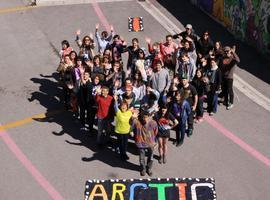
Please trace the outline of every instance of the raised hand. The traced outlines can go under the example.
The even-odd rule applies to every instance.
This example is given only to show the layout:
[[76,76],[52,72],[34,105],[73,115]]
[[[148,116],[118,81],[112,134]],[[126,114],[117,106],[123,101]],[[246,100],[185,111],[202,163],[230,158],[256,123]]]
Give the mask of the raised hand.
[[114,28],[112,24],[110,27],[111,32],[115,31],[114,30]]
[[98,22],[95,26],[96,30],[100,29],[99,28],[99,26]]
[[81,34],[81,30],[79,28],[76,32],[76,35],[80,35]]
[[90,32],[89,36],[92,40],[93,38],[93,34],[94,33]]
[[149,45],[151,43],[151,39],[149,38],[145,38],[145,40]]

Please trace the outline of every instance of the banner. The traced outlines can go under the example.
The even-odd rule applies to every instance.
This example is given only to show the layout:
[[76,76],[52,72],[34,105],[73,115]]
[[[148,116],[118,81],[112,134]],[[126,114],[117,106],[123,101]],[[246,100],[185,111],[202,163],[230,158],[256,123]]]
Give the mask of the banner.
[[129,17],[128,20],[128,26],[129,32],[135,32],[142,31],[144,30],[143,23],[143,18],[141,17]]
[[90,180],[86,181],[85,192],[85,200],[216,200],[216,196],[214,180],[213,178],[171,178],[163,179],[157,178],[159,179],[138,179],[120,180],[116,179],[106,180]]

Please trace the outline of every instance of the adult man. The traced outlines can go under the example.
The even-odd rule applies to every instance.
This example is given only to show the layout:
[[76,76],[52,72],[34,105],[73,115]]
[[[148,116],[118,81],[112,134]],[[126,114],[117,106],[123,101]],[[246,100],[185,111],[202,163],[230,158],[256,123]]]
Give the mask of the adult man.
[[235,70],[237,66],[240,62],[240,58],[238,56],[235,52],[235,45],[232,49],[228,46],[227,45],[224,49],[225,54],[222,59],[220,63],[220,67],[222,74],[222,96],[224,96],[224,103],[226,106],[227,111],[233,107],[234,100],[233,83],[233,78]]
[[151,86],[154,89],[158,91],[161,95],[167,92],[168,92],[170,85],[171,82],[168,70],[164,68],[163,69],[163,65],[161,61],[158,61],[156,66],[156,70],[152,75],[150,78]]
[[195,87],[190,84],[187,78],[188,77],[184,75],[180,78],[182,78],[182,87],[180,90],[185,96],[186,100],[189,102],[191,109],[191,111],[188,117],[188,131],[187,136],[189,137],[192,135],[193,131],[194,116],[198,100],[198,95],[196,90]]
[[[158,132],[158,126],[156,122],[150,117],[150,113],[146,111],[144,111],[140,114],[139,118],[135,115],[134,114],[132,120],[132,124],[135,140],[136,145],[139,151],[139,159],[141,170],[140,172],[141,176],[145,176],[146,172],[149,176],[153,176],[152,175],[153,155],[154,147],[156,144],[156,136]],[[145,157],[147,153],[147,162],[145,162]]]
[[85,123],[86,125],[85,116],[85,111],[87,114],[87,120],[90,124],[89,125],[90,132],[92,132],[93,126],[93,125],[94,124],[90,123],[90,119],[92,116],[93,114],[95,117],[95,113],[92,108],[92,107],[94,104],[94,99],[92,95],[93,89],[93,85],[90,80],[90,75],[88,71],[85,71],[81,80],[79,89],[78,94],[78,99],[80,110],[80,119],[84,129],[85,129]]
[[195,44],[195,46],[197,42],[199,37],[195,34],[191,24],[187,24],[185,28],[186,28],[186,30],[178,34],[174,35],[173,36],[174,39],[180,38],[181,39],[185,39],[190,38]]
[[178,59],[179,62],[178,63],[176,67],[176,74],[179,74],[180,77],[184,76],[187,77],[187,78],[190,83],[195,75],[196,69],[196,65],[193,59],[189,57],[187,53],[182,53],[182,54]]
[[173,41],[173,36],[171,35],[167,35],[166,38],[166,42],[162,44],[162,46],[165,56],[169,55],[173,56],[171,55],[174,55],[175,52],[178,47],[178,45],[174,42]]
[[[102,86],[101,90],[99,87],[97,90],[96,100],[98,107],[97,113],[98,123],[98,127],[97,144],[100,145],[101,145],[108,141],[110,132],[110,127],[111,117],[113,106],[113,97],[109,95],[108,96],[109,90],[109,88],[105,86]],[[103,138],[104,131],[105,133],[105,141]]]

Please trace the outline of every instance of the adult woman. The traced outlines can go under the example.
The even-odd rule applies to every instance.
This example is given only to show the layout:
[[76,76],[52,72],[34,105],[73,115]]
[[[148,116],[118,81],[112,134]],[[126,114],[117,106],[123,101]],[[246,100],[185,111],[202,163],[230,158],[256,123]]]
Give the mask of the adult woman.
[[127,68],[127,72],[128,76],[130,76],[134,75],[135,71],[135,65],[134,65],[138,57],[138,53],[140,49],[139,44],[139,40],[137,38],[133,38],[132,40],[132,44],[133,45],[129,46],[122,51],[124,52],[128,52],[129,57],[128,55]]
[[88,36],[88,35],[84,37],[82,41],[81,41],[79,37],[81,33],[81,32],[79,29],[76,33],[76,40],[75,40],[77,44],[80,49],[81,54],[82,54],[85,59],[88,58],[92,60],[93,59],[95,55],[94,51],[95,45],[94,41],[91,36]]
[[139,71],[142,77],[143,81],[147,81],[146,63],[144,62],[146,62],[145,59],[145,54],[143,50],[141,49],[139,49],[138,52],[138,57],[135,63],[135,70],[136,72]]
[[106,78],[108,75],[109,75],[112,68],[111,62],[109,57],[106,55],[104,55],[102,61],[103,59],[102,65],[104,69],[104,74]]
[[107,79],[105,79],[108,85],[113,85],[113,84],[116,80],[120,80],[120,87],[122,86],[125,76],[125,74],[121,65],[120,62],[116,62],[118,61],[114,62],[113,67],[113,68],[109,74],[106,78]]
[[174,116],[175,116],[179,123],[176,127],[176,145],[177,147],[182,145],[184,141],[185,134],[187,125],[186,125],[188,121],[188,117],[191,112],[191,109],[189,104],[185,98],[183,93],[178,91],[176,92],[175,101],[172,107],[172,112]]
[[118,96],[116,95],[114,95],[115,104],[114,106],[116,114],[115,117],[116,122],[115,125],[115,132],[117,136],[119,151],[120,149],[120,156],[121,160],[128,160],[129,158],[127,155],[127,147],[128,139],[131,128],[130,124],[130,120],[132,116],[132,114],[131,110],[128,109],[128,104],[126,101],[122,101],[119,107],[118,106]]
[[101,63],[101,60],[99,55],[96,55],[95,57],[94,55],[93,62],[92,75],[99,75],[101,81],[104,81],[104,69]]
[[69,55],[71,60],[73,64],[73,66],[76,66],[77,64],[77,56],[78,58],[76,51],[71,51]]
[[177,120],[168,110],[168,109],[167,105],[163,104],[165,105],[160,106],[159,110],[155,116],[154,118],[156,121],[158,125],[158,135],[157,133],[158,140],[158,144],[159,156],[160,154],[159,161],[160,165],[163,161],[164,165],[167,161],[166,157],[167,151],[167,144],[168,140],[170,137],[170,129],[171,129],[178,125],[178,121]]
[[146,92],[146,88],[145,83],[140,72],[141,71],[137,71],[134,76],[133,83],[133,87],[136,88],[137,93],[138,97],[137,95],[136,100],[137,101],[143,100],[142,99]]
[[209,89],[206,79],[206,77],[203,77],[203,69],[197,69],[196,74],[192,82],[192,84],[195,88],[197,90],[198,96],[198,100],[196,110],[196,117],[195,122],[202,122],[203,120],[203,116],[204,112],[203,103]]
[[62,48],[59,53],[60,55],[60,62],[63,62],[64,60],[64,58],[67,54],[68,56],[73,49],[72,48],[67,40],[63,40],[61,43]]

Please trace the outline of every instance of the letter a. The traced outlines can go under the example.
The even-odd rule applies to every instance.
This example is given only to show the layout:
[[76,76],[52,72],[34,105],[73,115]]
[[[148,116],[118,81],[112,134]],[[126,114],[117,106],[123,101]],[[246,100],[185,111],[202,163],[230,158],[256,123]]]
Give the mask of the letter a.
[[[104,185],[98,184],[96,185],[95,185],[88,199],[89,200],[94,200],[95,197],[102,197],[103,200],[108,200],[107,194],[104,187],[102,186]],[[101,192],[99,193],[97,193],[97,191],[99,188]]]

